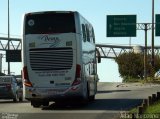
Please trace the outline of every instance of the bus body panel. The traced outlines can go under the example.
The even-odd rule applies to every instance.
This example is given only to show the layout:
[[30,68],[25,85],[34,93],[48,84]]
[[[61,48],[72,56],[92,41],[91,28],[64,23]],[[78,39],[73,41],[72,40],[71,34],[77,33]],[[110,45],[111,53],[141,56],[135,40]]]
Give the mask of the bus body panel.
[[[27,61],[29,79],[32,79],[32,83],[34,86],[35,87],[46,87],[67,86],[71,86],[71,84],[73,81],[75,77],[75,75],[72,75],[74,71],[75,72],[76,61],[76,57],[73,57],[74,56],[76,55],[76,48],[75,35],[73,34],[63,34],[59,35],[35,35],[33,38],[33,34],[31,39],[30,36],[27,36],[26,39],[26,48],[28,48],[26,51],[26,55],[29,57]],[[42,41],[43,36],[51,38],[56,38],[60,40],[55,43],[55,41],[51,41],[49,42],[44,39]],[[62,68],[62,70],[56,69],[57,66],[61,66]],[[70,56],[73,56],[71,57],[73,58],[66,59]],[[63,58],[60,62],[59,58]],[[63,63],[61,64],[55,64],[57,63]],[[68,68],[69,66],[69,70],[64,68]],[[70,63],[68,64],[63,64],[65,63]],[[50,68],[52,69],[53,67],[53,70],[50,70]],[[67,44],[68,42],[68,46],[66,46]],[[53,45],[56,44],[56,46]],[[49,50],[44,50],[47,49]],[[58,59],[53,59],[56,58]],[[38,40],[38,44],[37,42]],[[54,67],[55,65],[55,69]]]
[[[97,67],[96,56],[95,47],[96,49],[95,45],[95,41],[93,41],[93,37],[95,36],[91,36],[89,39],[89,42],[88,40],[84,40],[83,35],[81,35],[82,47],[82,53],[83,51],[82,55],[83,53],[82,58],[83,64],[85,71],[84,69],[84,74],[87,80],[89,87],[88,85],[89,89],[89,95],[92,96],[96,94],[97,89],[97,85],[98,79],[96,78],[97,72]],[[80,24],[82,27],[82,24],[88,25],[88,26],[90,30],[93,29],[92,25],[82,16],[80,14]],[[81,33],[83,33],[82,29],[81,28]]]

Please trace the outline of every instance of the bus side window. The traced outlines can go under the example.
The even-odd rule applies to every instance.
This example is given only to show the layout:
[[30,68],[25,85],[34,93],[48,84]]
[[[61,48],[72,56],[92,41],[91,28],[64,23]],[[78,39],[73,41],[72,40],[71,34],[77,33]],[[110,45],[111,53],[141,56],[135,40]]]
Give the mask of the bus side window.
[[91,74],[90,63],[89,65],[89,76]]
[[92,33],[93,43],[95,43],[95,38],[94,29],[92,27]]
[[84,24],[82,24],[82,28],[83,36],[83,41],[86,42],[86,29]]
[[86,29],[87,37],[87,41],[90,42],[90,37],[88,24],[86,24]]
[[91,43],[95,43],[93,41],[93,37],[92,28],[93,27],[89,26],[89,30],[90,40]]

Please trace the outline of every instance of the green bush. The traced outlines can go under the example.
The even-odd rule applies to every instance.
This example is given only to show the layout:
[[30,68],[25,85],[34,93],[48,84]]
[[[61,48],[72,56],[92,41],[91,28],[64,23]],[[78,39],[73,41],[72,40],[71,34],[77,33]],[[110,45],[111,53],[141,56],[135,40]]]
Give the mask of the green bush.
[[[120,75],[123,79],[123,82],[129,82],[133,80],[135,80],[134,82],[138,79],[143,79],[144,75],[144,55],[141,53],[136,53],[130,52],[128,53],[124,53],[119,55],[115,60],[115,62],[117,62]],[[149,54],[147,57],[147,76],[149,77],[153,77],[155,72],[159,70],[160,68],[160,58],[159,56],[155,56],[155,68],[153,69],[151,65],[151,57]]]

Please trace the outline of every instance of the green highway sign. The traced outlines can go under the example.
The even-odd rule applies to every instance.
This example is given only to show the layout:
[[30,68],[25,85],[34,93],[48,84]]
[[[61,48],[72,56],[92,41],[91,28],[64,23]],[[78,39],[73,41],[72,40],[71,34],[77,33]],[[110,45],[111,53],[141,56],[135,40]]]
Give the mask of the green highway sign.
[[107,37],[136,37],[136,24],[137,22],[136,23],[137,18],[136,20],[136,15],[107,15]]
[[155,34],[156,36],[160,36],[160,14],[156,14],[156,26],[155,31],[156,29]]

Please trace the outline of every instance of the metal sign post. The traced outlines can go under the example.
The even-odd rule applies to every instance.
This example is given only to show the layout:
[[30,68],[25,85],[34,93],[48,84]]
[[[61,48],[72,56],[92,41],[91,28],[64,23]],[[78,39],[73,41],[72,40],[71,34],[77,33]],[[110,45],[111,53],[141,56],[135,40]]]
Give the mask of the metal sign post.
[[148,28],[147,30],[147,24],[144,24],[145,28],[144,27],[145,35],[145,42],[144,55],[144,78],[146,81],[147,77],[147,32]]
[[144,79],[147,80],[147,31],[152,29],[152,23],[137,23],[137,30],[144,30],[145,32],[145,42],[144,55]]

